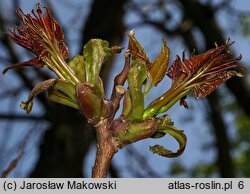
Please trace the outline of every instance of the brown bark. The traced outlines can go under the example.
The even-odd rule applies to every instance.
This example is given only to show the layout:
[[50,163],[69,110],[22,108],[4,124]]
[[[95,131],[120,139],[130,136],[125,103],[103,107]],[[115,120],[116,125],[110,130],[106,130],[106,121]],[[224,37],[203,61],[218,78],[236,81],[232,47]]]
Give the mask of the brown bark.
[[108,121],[109,120],[105,119],[99,122],[95,127],[96,128],[97,144],[96,158],[95,163],[92,170],[92,177],[95,178],[103,178],[107,177],[107,173],[108,173],[112,157],[117,152],[117,148],[116,143],[114,138],[110,132]]

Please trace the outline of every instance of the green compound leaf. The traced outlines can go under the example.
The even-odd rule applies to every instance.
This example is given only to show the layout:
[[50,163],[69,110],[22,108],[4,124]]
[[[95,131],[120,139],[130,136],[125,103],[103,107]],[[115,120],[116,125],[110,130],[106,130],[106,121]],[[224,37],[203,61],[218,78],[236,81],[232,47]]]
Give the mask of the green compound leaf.
[[79,105],[77,101],[76,94],[76,86],[71,83],[67,82],[66,81],[57,79],[52,87],[49,88],[48,92],[48,96],[52,101],[68,106],[75,108],[75,109],[79,109]]
[[81,82],[85,82],[86,80],[86,75],[85,75],[86,73],[84,61],[84,57],[82,55],[78,55],[74,57],[68,62],[69,67],[73,70],[76,76]]
[[34,87],[31,91],[28,97],[27,101],[25,101],[21,102],[20,107],[26,111],[28,114],[32,110],[33,104],[33,98],[39,94],[40,93],[44,91],[49,89],[49,88],[53,86],[56,80],[56,79],[53,78],[42,82],[41,82]]
[[183,152],[185,149],[187,140],[186,135],[182,132],[184,131],[180,130],[173,126],[169,125],[169,126],[160,127],[157,131],[159,133],[163,133],[168,134],[175,138],[179,144],[179,149],[175,152],[172,151],[167,149],[163,146],[159,145],[150,146],[149,150],[152,151],[152,152],[162,156],[165,157],[171,158],[180,156]]

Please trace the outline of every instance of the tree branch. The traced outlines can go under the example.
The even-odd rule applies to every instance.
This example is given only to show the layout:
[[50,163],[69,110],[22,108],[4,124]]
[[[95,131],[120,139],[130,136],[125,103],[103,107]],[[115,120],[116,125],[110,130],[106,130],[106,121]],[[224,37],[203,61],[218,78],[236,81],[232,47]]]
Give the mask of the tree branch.
[[99,122],[95,127],[96,128],[97,144],[96,158],[94,166],[92,170],[92,178],[103,178],[107,177],[107,173],[108,173],[111,160],[113,156],[118,150],[117,145],[116,147],[116,142],[110,131],[108,124],[108,119],[104,119]]
[[6,178],[9,174],[17,165],[19,161],[22,157],[24,154],[25,147],[28,141],[33,129],[31,129],[27,134],[24,139],[24,141],[21,146],[19,150],[19,152],[16,158],[13,160],[11,162],[8,166],[2,173],[0,177],[1,178]]
[[28,115],[29,116],[25,115],[12,114],[4,113],[0,113],[0,120],[6,120],[4,119],[11,120],[34,120],[38,121],[47,120],[46,116],[42,116]]

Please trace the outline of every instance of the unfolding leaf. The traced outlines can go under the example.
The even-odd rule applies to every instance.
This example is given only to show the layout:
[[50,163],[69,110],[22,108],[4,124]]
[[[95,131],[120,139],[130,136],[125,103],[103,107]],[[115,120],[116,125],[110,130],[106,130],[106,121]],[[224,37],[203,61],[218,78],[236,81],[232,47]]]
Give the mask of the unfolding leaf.
[[100,93],[99,87],[89,83],[79,83],[77,87],[77,98],[80,108],[80,110],[87,119],[89,123],[93,124],[93,125],[97,124],[100,120],[107,117],[111,115],[113,110],[113,105],[111,101],[109,100],[104,99],[101,92]]
[[49,89],[49,88],[53,86],[56,80],[56,79],[52,78],[54,79],[51,79],[41,82],[34,87],[31,91],[28,97],[27,101],[22,101],[20,105],[22,109],[23,109],[28,113],[32,110],[33,104],[33,98],[39,94],[40,93],[44,91]]
[[243,77],[241,71],[245,71],[245,67],[242,66],[235,63],[241,59],[241,55],[236,58],[232,58],[232,53],[227,49],[234,43],[227,40],[225,44],[210,50],[202,54],[197,55],[193,55],[187,60],[184,56],[182,60],[178,56],[168,71],[168,75],[173,81],[173,85],[177,86],[180,85],[186,85],[189,90],[194,94],[196,99],[207,96],[220,85],[227,80],[233,76]]
[[100,120],[102,109],[102,99],[96,92],[96,88],[93,84],[87,83],[79,83],[77,87],[77,96],[81,111],[87,119],[89,123],[93,124],[97,124]]
[[78,109],[79,109],[79,105],[76,96],[76,86],[69,82],[65,82],[67,81],[57,79],[53,86],[49,88],[48,92],[48,96],[52,101],[68,106]]
[[132,120],[140,120],[143,118],[144,108],[144,97],[142,91],[142,87],[144,82],[146,78],[146,68],[145,64],[136,64],[130,68],[128,76],[129,93],[131,101],[132,107],[131,111],[129,115],[129,119]]
[[40,60],[36,57],[36,58],[23,62],[18,63],[14,64],[13,64],[10,66],[6,68],[2,71],[3,74],[7,73],[10,69],[23,67],[28,66],[43,67],[45,64]]
[[139,57],[144,60],[147,60],[147,57],[143,47],[142,46],[139,42],[135,37],[135,35],[134,37],[135,33],[134,31],[130,31],[129,35],[128,33],[129,40],[129,44],[128,49],[131,51],[132,55]]
[[99,39],[91,39],[90,41],[86,43],[83,50],[83,54],[85,66],[86,83],[87,82],[96,85],[98,81],[101,68],[103,64],[110,56],[116,52],[120,52],[121,51],[120,47],[115,47],[109,48],[109,43],[106,41]]
[[128,144],[147,138],[151,137],[155,132],[157,130],[158,124],[155,118],[149,118],[143,121],[137,121],[135,122],[127,120],[126,116],[122,116],[116,120],[112,122],[111,129],[112,129],[114,133],[114,137],[115,137],[119,145],[119,147],[122,147]]
[[166,42],[167,41],[163,40],[163,44],[162,47],[161,52],[157,58],[153,63],[149,65],[148,69],[149,77],[150,80],[152,85],[155,86],[162,80],[166,73],[168,67],[170,56],[170,51],[166,44]]
[[86,75],[85,75],[86,73],[84,61],[84,59],[82,55],[78,55],[74,57],[68,62],[69,67],[73,70],[76,76],[81,82],[85,82],[86,80]]
[[32,10],[32,14],[25,14],[21,8],[17,9],[16,13],[18,17],[21,21],[21,25],[17,26],[12,30],[10,30],[10,34],[7,34],[11,39],[21,46],[31,51],[36,54],[39,59],[41,58],[48,57],[52,55],[51,50],[55,51],[59,52],[58,54],[65,58],[69,57],[68,49],[65,43],[64,35],[61,27],[52,15],[48,8],[45,6],[41,6],[41,4],[37,4],[37,10]]
[[185,149],[186,145],[186,143],[187,139],[185,134],[184,134],[182,130],[178,130],[176,127],[172,126],[166,126],[164,127],[160,127],[157,131],[157,132],[162,133],[168,134],[175,138],[178,141],[179,145],[179,150],[178,148],[177,152],[174,152],[165,148],[164,146],[158,145],[150,146],[150,151],[152,151],[152,152],[168,158],[177,157],[181,155]]
[[[165,127],[167,128],[169,126],[173,126],[174,124],[174,123],[169,115],[165,114],[167,115],[163,115],[163,116],[157,118],[157,120],[159,127]],[[152,137],[153,138],[160,138],[166,135],[166,134],[167,133],[163,132],[160,131],[158,129]]]
[[147,72],[146,68],[147,62],[147,58],[143,48],[140,44],[135,38],[133,33],[129,33],[129,44],[128,49],[129,47],[132,56],[132,60],[128,75],[128,81],[129,89],[128,89],[131,101],[132,108],[128,117],[131,120],[142,120],[143,116],[144,108],[144,97],[142,92],[142,88],[145,81],[147,77]]
[[[218,72],[210,73],[206,75],[201,79],[197,79],[197,83],[199,84],[196,84],[193,90],[193,93],[196,99],[201,98],[199,97],[204,97],[208,95],[217,88],[223,83],[229,79],[234,76],[241,77],[243,77],[243,74],[239,72],[238,72],[240,68],[244,71],[244,67],[239,65],[237,65],[238,70],[237,71],[231,70],[226,70]],[[234,68],[233,66],[232,68]]]
[[104,97],[105,93],[102,79],[99,77],[98,80],[98,87],[97,87],[99,91],[99,94],[98,95],[102,97]]
[[131,112],[132,108],[132,103],[131,98],[129,92],[130,91],[126,91],[124,97],[124,101],[123,105],[122,114],[123,115],[127,117]]
[[147,67],[149,64],[150,66],[150,62],[143,47],[142,46],[135,37],[134,31],[131,31],[128,35],[129,39],[129,43],[128,48],[130,52],[132,57],[132,61],[131,66],[138,66],[143,65]]
[[185,77],[190,76],[198,70],[199,68],[200,67],[211,59],[212,50],[205,52],[199,55],[192,55],[189,59],[185,59],[185,52],[184,50],[183,55],[184,56],[182,59],[177,55],[175,60],[171,66],[168,70],[168,75],[173,81],[174,82],[178,80],[182,74],[186,75],[182,77]]

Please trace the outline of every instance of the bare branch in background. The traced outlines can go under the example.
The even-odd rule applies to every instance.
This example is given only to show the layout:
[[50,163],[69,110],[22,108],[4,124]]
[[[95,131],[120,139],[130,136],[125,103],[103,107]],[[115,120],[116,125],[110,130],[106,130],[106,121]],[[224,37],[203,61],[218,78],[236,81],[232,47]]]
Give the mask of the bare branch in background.
[[[128,161],[130,165],[127,165],[127,168],[132,168],[131,171],[138,175],[140,174],[144,176],[141,177],[155,177],[159,178],[162,177],[162,174],[160,174],[156,173],[151,164],[150,165],[147,158],[146,158],[139,152],[137,150],[134,146],[129,146],[126,151],[127,151],[128,155],[129,155],[128,160]],[[136,160],[134,161],[138,164],[136,165],[131,165],[131,160]],[[137,167],[139,166],[140,168]]]
[[47,120],[46,116],[38,116],[30,115],[16,114],[0,113],[0,120],[31,120],[38,121]]
[[19,152],[16,158],[12,160],[8,166],[2,173],[0,177],[2,178],[6,178],[9,174],[10,173],[14,170],[20,160],[24,154],[25,152],[25,148],[28,141],[32,133],[33,129],[29,130],[27,134],[24,138],[24,140],[20,147]]

